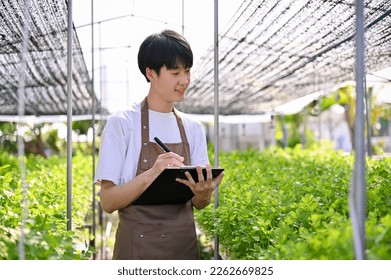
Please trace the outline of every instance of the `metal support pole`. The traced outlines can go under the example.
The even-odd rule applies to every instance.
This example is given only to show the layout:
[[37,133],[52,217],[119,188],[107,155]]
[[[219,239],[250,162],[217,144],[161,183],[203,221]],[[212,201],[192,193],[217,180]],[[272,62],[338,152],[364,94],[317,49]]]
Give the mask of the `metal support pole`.
[[30,19],[30,8],[31,4],[29,0],[26,0],[23,11],[24,20],[22,34],[22,44],[20,52],[20,64],[18,86],[17,90],[18,100],[18,115],[17,130],[18,156],[20,172],[22,192],[21,212],[20,235],[18,242],[18,254],[20,260],[24,260],[26,256],[25,251],[25,227],[28,216],[28,187],[26,177],[25,147],[24,142],[24,135],[23,131],[26,125],[24,120],[25,112],[25,93],[26,71],[28,50]]
[[[214,149],[215,167],[217,168],[219,165],[219,61],[218,52],[219,48],[218,39],[219,41],[218,34],[218,0],[215,0],[214,3],[214,125],[214,139],[215,137],[214,144]],[[218,235],[217,232],[214,236],[214,258],[215,260],[219,259],[219,242]],[[214,203],[214,208],[217,209],[219,205],[219,188],[217,187],[214,192],[215,196]]]
[[366,205],[365,163],[365,134],[364,105],[365,83],[365,63],[364,58],[365,54],[364,33],[364,5],[363,0],[356,0],[356,102],[355,125],[355,163],[353,176],[353,180],[351,186],[349,204],[352,223],[354,243],[355,253],[355,258],[359,260],[365,259],[365,252],[366,248],[365,235]]
[[73,27],[72,20],[72,0],[68,0],[68,30],[67,53],[67,230],[72,230],[72,44]]
[[[96,188],[94,180],[95,174],[95,156],[96,152],[95,143],[95,115],[96,107],[95,92],[94,81],[95,83],[94,74],[94,68],[95,70],[94,60],[94,6],[93,4],[94,0],[91,0],[91,44],[92,58],[91,81],[92,103],[92,231],[93,239],[91,242],[91,246],[96,249],[96,201],[95,197],[96,193]],[[96,258],[96,250],[94,250],[93,257],[94,261]]]

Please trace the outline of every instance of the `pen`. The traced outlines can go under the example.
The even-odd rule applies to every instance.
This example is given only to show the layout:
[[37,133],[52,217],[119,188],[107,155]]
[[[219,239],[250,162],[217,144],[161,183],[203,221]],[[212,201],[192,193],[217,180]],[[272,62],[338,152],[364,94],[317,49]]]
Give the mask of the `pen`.
[[161,141],[158,137],[154,137],[154,140],[162,147],[165,152],[171,152],[171,150],[162,142]]

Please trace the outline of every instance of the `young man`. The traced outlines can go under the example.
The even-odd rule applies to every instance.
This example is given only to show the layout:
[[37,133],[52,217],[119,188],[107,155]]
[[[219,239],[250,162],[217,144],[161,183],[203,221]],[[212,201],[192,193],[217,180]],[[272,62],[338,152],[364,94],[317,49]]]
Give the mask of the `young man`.
[[[128,110],[113,114],[106,124],[102,135],[95,180],[100,186],[100,205],[108,214],[118,210],[119,224],[116,234],[113,259],[199,259],[193,212],[193,208],[202,209],[210,203],[213,192],[222,180],[224,173],[213,179],[207,153],[207,144],[202,125],[185,114],[174,109],[174,102],[183,101],[190,82],[190,70],[193,64],[193,55],[189,44],[182,36],[172,30],[165,30],[160,33],[149,35],[140,46],[138,57],[139,69],[151,85],[148,94],[141,104],[135,104]],[[184,165],[197,166],[198,183],[186,172],[187,180],[177,179],[181,183],[188,186],[195,195],[191,200],[184,204],[139,205],[132,204],[148,187],[166,167],[180,167]],[[172,152],[163,152],[154,140],[157,136]],[[206,179],[202,174],[201,166],[206,166],[207,172]]]

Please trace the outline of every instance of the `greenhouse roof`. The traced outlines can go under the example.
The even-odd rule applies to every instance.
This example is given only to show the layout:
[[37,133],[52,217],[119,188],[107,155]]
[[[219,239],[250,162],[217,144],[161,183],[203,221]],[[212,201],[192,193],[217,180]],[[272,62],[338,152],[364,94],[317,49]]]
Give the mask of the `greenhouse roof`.
[[[66,1],[52,1],[36,0],[31,2],[29,17],[29,35],[26,59],[25,90],[25,115],[67,115],[67,42],[68,30],[67,26],[68,16]],[[18,115],[18,90],[20,78],[20,70],[22,62],[22,52],[24,17],[24,7],[25,1],[12,0],[0,1],[0,115]],[[91,89],[91,82],[80,46],[76,32],[73,32],[73,77],[72,88],[73,98],[72,111],[73,115],[83,115],[92,113],[92,105],[93,95]],[[99,104],[95,108],[100,111]]]
[[[307,100],[311,95],[317,98],[329,92],[339,84],[354,80],[355,52],[355,0],[283,0],[279,1],[259,0],[244,0],[231,20],[219,34],[219,113],[224,115],[273,113],[295,100]],[[67,115],[67,11],[66,0],[50,2],[42,0],[33,0],[31,4],[29,22],[29,33],[25,91],[25,115]],[[18,115],[18,100],[19,72],[21,61],[23,18],[23,2],[16,0],[0,0],[0,115]],[[391,0],[365,0],[366,48],[366,73],[372,73],[391,66]],[[192,69],[192,82],[185,101],[177,105],[178,109],[194,114],[214,114],[214,50],[212,46]],[[91,82],[77,35],[74,27],[73,38],[73,115],[88,115],[92,113],[93,98],[98,101],[92,92]],[[100,108],[97,101],[96,112],[106,111]]]
[[[355,79],[355,0],[301,0],[293,1],[289,0],[273,1],[261,0],[257,1],[245,0],[225,29],[219,32],[219,114],[259,114],[271,112],[285,103],[316,92],[328,93],[338,84]],[[391,0],[365,0],[366,52],[366,72],[371,73],[391,66]],[[214,50],[212,46],[192,71],[192,84],[188,91],[186,100],[177,106],[188,113],[212,114],[214,110],[213,100],[214,90]]]

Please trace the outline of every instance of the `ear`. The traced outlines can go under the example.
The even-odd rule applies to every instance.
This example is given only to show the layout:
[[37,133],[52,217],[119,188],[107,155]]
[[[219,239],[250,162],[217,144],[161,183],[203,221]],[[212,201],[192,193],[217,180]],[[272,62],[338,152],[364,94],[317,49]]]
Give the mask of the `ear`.
[[147,78],[151,81],[155,76],[155,74],[156,74],[154,70],[149,68],[148,66],[146,69],[146,74]]

